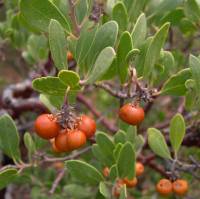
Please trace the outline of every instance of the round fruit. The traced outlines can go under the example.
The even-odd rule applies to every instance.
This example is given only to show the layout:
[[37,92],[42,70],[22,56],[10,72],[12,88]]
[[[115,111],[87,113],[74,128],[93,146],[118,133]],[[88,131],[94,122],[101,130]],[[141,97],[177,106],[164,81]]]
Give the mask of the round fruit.
[[68,145],[67,141],[68,137],[68,133],[66,129],[62,130],[61,130],[58,135],[55,139],[55,145],[58,150],[63,152],[67,152],[70,151],[69,145]]
[[174,193],[175,193],[180,196],[185,195],[187,193],[188,189],[188,183],[187,181],[182,179],[179,179],[175,181],[174,180],[173,185],[172,183]]
[[57,153],[61,153],[63,151],[61,151],[56,147],[55,142],[54,140],[52,143],[52,148],[53,152]]
[[67,53],[67,60],[69,61],[73,60],[73,55],[69,50]]
[[44,139],[50,139],[56,137],[58,134],[60,129],[60,125],[57,123],[57,119],[51,114],[43,114],[39,116],[38,116],[35,122],[35,130],[38,135]]
[[72,131],[68,131],[67,134],[67,139],[66,137],[67,142],[67,146],[69,146],[69,149],[72,150],[82,147],[86,142],[86,137],[84,133],[82,131],[78,130],[70,130]]
[[141,176],[143,174],[144,170],[144,165],[142,163],[138,162],[136,164],[136,176]]
[[121,107],[119,111],[119,115],[120,119],[129,124],[133,125],[137,125],[141,123],[144,119],[144,115],[145,116],[143,108],[140,107],[136,105],[134,105],[130,103],[128,103]]
[[156,188],[157,192],[164,196],[166,196],[170,194],[171,192],[172,194],[172,184],[170,180],[166,179],[162,179],[157,183]]
[[124,185],[125,183],[127,187],[132,188],[130,187],[135,187],[137,183],[137,178],[133,178],[132,180],[127,179],[129,178],[124,178],[123,181]]
[[110,169],[107,167],[106,166],[103,170],[103,175],[106,177],[108,177],[110,173]]
[[87,138],[88,138],[92,137],[95,133],[96,129],[96,124],[94,120],[88,116],[86,115],[82,115],[80,119],[80,122],[78,124],[78,129],[83,132],[84,132]]

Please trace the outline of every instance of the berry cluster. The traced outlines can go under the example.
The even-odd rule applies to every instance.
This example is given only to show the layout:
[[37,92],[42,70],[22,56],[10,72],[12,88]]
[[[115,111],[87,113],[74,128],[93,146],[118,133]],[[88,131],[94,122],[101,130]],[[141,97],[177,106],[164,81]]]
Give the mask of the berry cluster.
[[39,116],[38,116],[35,122],[35,130],[38,136],[39,136],[44,139],[50,140],[51,141],[54,152],[68,152],[79,148],[85,145],[87,139],[91,137],[95,134],[96,128],[96,124],[94,120],[88,116],[86,115],[80,115],[82,116],[76,118],[75,123],[72,128],[64,128],[59,124],[57,116],[55,116],[52,114],[43,114]]
[[157,183],[156,188],[157,192],[162,195],[165,196],[167,196],[174,192],[176,194],[179,196],[182,196],[186,194],[188,190],[188,183],[187,181],[182,179],[178,179],[173,182],[169,181],[171,180],[166,179],[162,179]]

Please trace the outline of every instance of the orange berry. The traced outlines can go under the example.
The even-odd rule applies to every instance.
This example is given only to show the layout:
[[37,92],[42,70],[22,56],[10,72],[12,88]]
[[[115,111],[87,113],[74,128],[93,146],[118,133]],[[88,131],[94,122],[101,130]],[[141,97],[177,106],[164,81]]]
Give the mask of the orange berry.
[[57,136],[59,132],[60,128],[60,126],[57,122],[57,119],[51,114],[43,114],[39,116],[36,119],[34,126],[35,126],[35,130],[38,136],[42,137],[44,139],[51,139]]
[[189,188],[188,183],[187,181],[182,179],[179,179],[175,181],[174,180],[173,185],[172,183],[174,193],[175,193],[180,196],[185,195],[187,193],[188,189]]
[[110,173],[110,169],[107,167],[106,166],[103,170],[103,175],[106,177],[108,177]]
[[67,51],[67,60],[69,61],[73,60],[73,54],[69,51]]
[[62,151],[57,148],[55,144],[55,141],[54,141],[50,144],[52,144],[52,148],[53,152],[58,153],[62,153]]
[[157,192],[164,196],[168,196],[171,192],[172,194],[172,182],[170,180],[166,179],[162,179],[157,183],[156,188]]
[[137,182],[137,178],[133,178],[132,180],[127,179],[129,178],[124,178],[123,181],[124,185],[125,183],[127,187],[132,188],[130,187],[135,187],[138,181]]
[[68,137],[68,133],[66,129],[62,130],[61,130],[58,135],[55,139],[55,145],[58,150],[63,152],[67,152],[70,151],[69,145],[68,145],[67,141]]
[[120,108],[119,113],[119,115],[120,119],[127,123],[131,125],[137,125],[141,123],[144,119],[145,115],[143,108],[138,105],[134,105],[130,103],[124,105]]
[[138,162],[136,164],[136,176],[141,176],[144,172],[144,165],[142,163]]

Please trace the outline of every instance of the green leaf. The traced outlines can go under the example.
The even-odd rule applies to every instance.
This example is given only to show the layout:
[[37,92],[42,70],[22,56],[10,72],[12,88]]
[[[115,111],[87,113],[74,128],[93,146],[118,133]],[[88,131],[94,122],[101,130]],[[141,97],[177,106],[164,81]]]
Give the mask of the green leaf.
[[120,32],[122,32],[126,30],[128,25],[128,16],[126,8],[123,2],[117,2],[112,11],[112,19],[116,21],[118,23]]
[[191,69],[187,68],[180,71],[174,75],[173,75],[166,81],[161,90],[161,94],[164,95],[169,95],[180,96],[185,95],[185,94],[187,90],[185,86],[185,84],[186,80],[190,79],[192,75],[191,73]]
[[178,151],[180,147],[182,142],[185,135],[185,123],[184,119],[181,114],[179,114],[179,113],[175,115],[170,122],[170,141],[173,148],[176,154],[177,154]]
[[143,75],[145,79],[150,80],[152,71],[153,71],[155,65],[157,60],[158,60],[160,56],[160,52],[163,45],[164,45],[165,39],[166,39],[169,27],[169,23],[165,23],[157,32],[153,38],[151,42],[147,51],[147,53],[145,57],[144,68]]
[[95,158],[96,156],[97,160],[99,160],[101,163],[102,164],[106,166],[111,166],[113,164],[113,160],[110,159],[110,157],[103,153],[101,149],[98,144],[93,144],[92,147],[92,152]]
[[103,49],[97,58],[96,62],[95,63],[93,68],[88,77],[87,82],[88,83],[92,84],[93,83],[100,79],[107,71],[111,65],[114,59],[116,54],[115,53],[114,49],[110,47],[105,47],[107,48]]
[[70,28],[69,24],[64,16],[52,2],[48,0],[42,0],[44,1],[38,0],[20,0],[20,13],[25,21],[30,24],[33,28],[38,30],[39,31],[46,32],[48,31],[48,27],[51,19],[54,19],[58,21],[63,27],[66,31],[70,32]]
[[160,1],[158,5],[155,6],[155,10],[152,11],[154,11],[152,15],[148,17],[151,18],[151,19],[156,16],[161,17],[163,16],[163,14],[168,12],[172,10],[178,6],[178,5],[182,3],[183,0],[167,0],[163,1]]
[[187,0],[184,4],[184,10],[186,17],[192,21],[197,22],[199,21],[200,17],[200,9],[198,3],[197,4],[196,0]]
[[195,108],[199,108],[199,102],[200,104],[199,99],[199,92],[196,92],[196,84],[195,80],[191,79],[188,79],[185,83],[185,85],[187,89],[186,96],[186,100],[185,104],[186,110],[192,110],[193,108],[197,109]]
[[140,48],[140,52],[136,58],[134,64],[137,71],[138,78],[139,76],[140,78],[143,74],[144,69],[145,57],[148,49],[150,45],[152,40],[153,40],[153,37],[148,37],[141,46]]
[[139,15],[142,11],[147,1],[146,0],[142,0],[138,1],[137,0],[135,1],[130,0],[129,6],[130,5],[127,9],[128,9],[129,17],[131,19],[128,19],[132,22],[135,22]]
[[127,141],[128,141],[134,145],[135,146],[136,145],[137,131],[137,127],[135,126],[129,126],[128,130],[127,128],[126,137]]
[[109,159],[113,160],[113,155],[114,145],[112,141],[108,135],[104,133],[99,131],[99,132],[96,133],[96,142],[105,156],[109,157]]
[[75,178],[77,179],[77,181],[89,184],[96,184],[100,182],[104,179],[102,175],[96,168],[89,164],[85,162],[78,160],[68,160],[70,161],[66,161],[66,165],[68,169],[70,174]]
[[87,62],[86,60],[87,67],[92,68],[100,52],[107,47],[113,47],[116,41],[118,32],[118,24],[114,21],[110,21],[100,26],[100,27],[95,35],[94,41],[90,44],[91,46],[90,50],[87,56]]
[[147,32],[147,23],[146,18],[144,13],[142,13],[138,18],[131,34],[133,44],[133,48],[137,48],[141,46],[145,40]]
[[170,159],[171,159],[170,151],[169,150],[164,137],[160,131],[154,128],[149,128],[148,131],[148,143],[153,152],[159,156],[163,158]]
[[37,35],[31,34],[28,39],[27,44],[27,51],[24,52],[26,52],[33,58],[35,62],[36,62],[42,59],[42,60],[46,60],[48,57],[48,42],[47,38],[43,35]]
[[59,79],[58,77],[52,77],[48,76],[50,77],[44,77],[38,78],[34,80],[33,80],[32,84],[34,89],[39,92],[50,95],[61,96],[65,95],[65,94],[67,87],[67,86],[62,83]]
[[36,149],[36,147],[31,135],[29,134],[31,133],[26,132],[24,135],[24,143],[27,149],[28,149],[29,157],[30,159],[31,157],[31,155],[35,153]]
[[116,164],[115,164],[111,166],[110,170],[109,179],[112,179],[110,180],[115,181],[118,175],[117,166]]
[[138,49],[131,49],[133,50],[129,51],[126,57],[126,61],[127,63],[131,62],[135,59],[138,54],[139,56],[140,50]]
[[131,143],[130,142],[126,142],[122,148],[121,148],[118,160],[117,161],[117,165],[118,173],[120,178],[128,177],[128,179],[133,179],[133,178],[135,175],[135,152]]
[[80,79],[79,75],[75,72],[70,70],[61,70],[58,75],[59,78],[61,82],[65,85],[71,87],[69,88],[74,88],[74,87],[76,88],[79,84]]
[[0,117],[0,147],[2,151],[16,162],[20,161],[21,160],[19,146],[19,135],[16,127],[14,122],[10,116],[6,114]]
[[64,96],[58,96],[50,95],[40,94],[39,98],[42,103],[51,111],[49,112],[54,112],[56,109],[59,110],[63,104],[64,98]]
[[86,63],[85,62],[86,59],[90,50],[92,44],[93,44],[95,37],[96,34],[98,29],[97,30],[97,26],[93,27],[93,24],[87,23],[83,28],[80,34],[80,36],[77,42],[76,49],[75,57],[77,61],[77,62],[79,66],[80,64],[81,70],[83,66],[87,68],[90,66],[85,66]]
[[195,33],[198,29],[197,25],[188,19],[187,18],[183,18],[179,23],[179,28],[183,34],[186,34],[184,35],[189,36]]
[[135,145],[135,150],[137,153],[138,154],[139,154],[143,147],[145,143],[145,140],[143,136],[142,135],[138,135],[136,138]]
[[67,56],[66,58],[67,49],[66,40],[64,30],[62,26],[61,26],[59,22],[53,19],[51,19],[49,26],[49,43],[52,57],[54,61],[55,65],[56,66],[58,70],[65,69],[67,68]]
[[75,7],[76,15],[77,20],[79,24],[83,21],[84,18],[87,14],[88,9],[89,5],[88,4],[88,0],[82,0],[77,2]]
[[127,199],[127,192],[126,185],[123,185],[123,186],[120,191],[120,195],[119,199]]
[[165,15],[161,18],[161,22],[162,24],[167,22],[171,22],[169,23],[173,26],[179,25],[179,24],[181,20],[181,19],[185,17],[184,12],[182,7],[177,7],[176,9],[171,11],[167,14]]
[[190,55],[189,60],[189,64],[191,69],[192,75],[192,79],[196,80],[195,81],[196,89],[197,93],[199,93],[200,87],[200,59],[192,55]]
[[126,133],[124,131],[120,130],[118,130],[116,134],[114,136],[114,140],[116,144],[120,143],[124,144],[126,141]]
[[123,145],[122,143],[117,143],[119,144],[115,145],[115,149],[114,149],[113,153],[115,160],[118,160],[121,149]]
[[17,171],[18,173],[17,169],[11,168],[6,168],[8,169],[1,170],[0,173],[0,190],[4,188],[9,184],[14,181],[17,176]]
[[121,83],[124,83],[126,80],[128,72],[128,66],[129,66],[127,62],[126,63],[126,58],[128,54],[132,49],[132,41],[130,33],[127,31],[126,31],[121,35],[117,51],[117,58],[118,72],[119,78],[120,76]]
[[100,182],[99,186],[99,190],[102,195],[106,198],[110,198],[110,192],[108,188],[104,182]]

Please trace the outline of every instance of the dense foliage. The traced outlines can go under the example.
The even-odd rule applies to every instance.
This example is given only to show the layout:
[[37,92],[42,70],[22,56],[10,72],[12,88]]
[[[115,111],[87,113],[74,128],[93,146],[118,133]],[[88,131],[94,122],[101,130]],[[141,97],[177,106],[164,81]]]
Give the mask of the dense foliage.
[[[200,194],[199,186],[200,174],[200,133],[199,128],[200,92],[200,39],[200,0],[5,0],[0,2],[0,70],[1,74],[0,117],[0,148],[2,152],[2,157],[0,173],[0,189],[17,195],[13,198],[52,199],[70,198],[75,199],[126,198],[130,199],[137,198],[145,199],[166,197],[173,198],[197,199]],[[10,68],[9,72],[5,73],[5,67]]]

